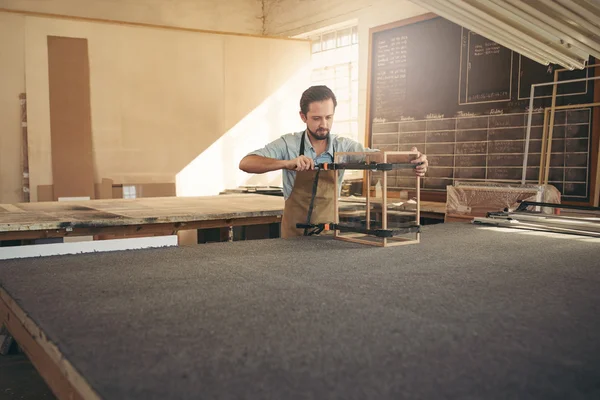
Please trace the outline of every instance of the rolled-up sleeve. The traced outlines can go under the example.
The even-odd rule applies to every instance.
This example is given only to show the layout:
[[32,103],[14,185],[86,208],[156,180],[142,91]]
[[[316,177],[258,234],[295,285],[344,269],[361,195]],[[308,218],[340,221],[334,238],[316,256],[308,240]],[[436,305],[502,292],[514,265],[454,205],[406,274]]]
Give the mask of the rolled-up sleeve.
[[285,141],[282,137],[268,144],[264,147],[251,152],[247,155],[256,155],[264,157],[282,160],[286,159],[287,153],[287,146]]

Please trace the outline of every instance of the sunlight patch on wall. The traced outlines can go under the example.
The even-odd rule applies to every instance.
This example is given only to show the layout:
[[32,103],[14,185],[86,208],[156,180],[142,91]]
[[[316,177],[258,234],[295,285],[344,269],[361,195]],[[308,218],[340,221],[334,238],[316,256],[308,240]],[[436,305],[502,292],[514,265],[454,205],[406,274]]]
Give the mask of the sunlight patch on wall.
[[202,196],[217,195],[224,190],[246,185],[271,186],[282,186],[281,170],[269,173],[257,175],[245,173],[238,168],[239,161],[251,151],[258,149],[285,134],[303,130],[305,128],[299,116],[299,102],[301,94],[310,84],[310,69],[308,65],[302,67],[285,83],[257,107],[248,114],[178,173],[176,177],[177,191],[177,196]]

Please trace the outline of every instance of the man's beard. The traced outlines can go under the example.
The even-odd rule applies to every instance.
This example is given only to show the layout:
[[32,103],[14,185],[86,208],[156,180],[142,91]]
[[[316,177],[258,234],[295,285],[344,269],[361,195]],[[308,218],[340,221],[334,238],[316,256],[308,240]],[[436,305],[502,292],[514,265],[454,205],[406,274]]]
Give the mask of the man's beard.
[[330,130],[328,129],[319,129],[315,132],[311,131],[310,128],[306,127],[309,133],[314,139],[319,140],[326,140],[329,138]]

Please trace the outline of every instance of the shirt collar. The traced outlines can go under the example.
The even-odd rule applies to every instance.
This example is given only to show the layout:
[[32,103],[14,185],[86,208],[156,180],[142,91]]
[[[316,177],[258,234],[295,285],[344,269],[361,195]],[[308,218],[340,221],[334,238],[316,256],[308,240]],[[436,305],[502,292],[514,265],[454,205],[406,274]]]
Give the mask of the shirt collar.
[[[333,142],[334,138],[332,134],[330,133],[328,140],[328,144],[327,148],[325,152],[329,154],[332,158],[334,155]],[[310,140],[308,130],[305,130],[305,139],[304,137],[305,143],[305,147],[306,149],[310,149],[314,152],[316,153],[314,149]]]

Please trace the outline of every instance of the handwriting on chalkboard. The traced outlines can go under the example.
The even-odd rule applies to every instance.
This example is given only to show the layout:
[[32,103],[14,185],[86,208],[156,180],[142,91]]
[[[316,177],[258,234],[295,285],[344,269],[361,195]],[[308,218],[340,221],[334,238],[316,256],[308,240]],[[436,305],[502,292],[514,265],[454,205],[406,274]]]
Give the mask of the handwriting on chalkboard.
[[483,44],[476,44],[474,47],[473,55],[477,57],[484,56],[500,54],[501,50],[501,46],[494,42],[487,41]]
[[498,91],[469,95],[468,98],[469,102],[484,101],[503,99],[507,97],[509,93],[507,90],[503,90],[505,91]]
[[427,114],[425,118],[428,119],[439,119],[444,118],[444,114],[440,114],[430,113],[431,114]]

